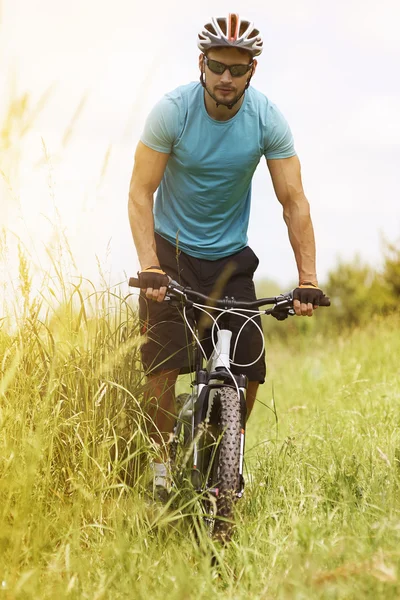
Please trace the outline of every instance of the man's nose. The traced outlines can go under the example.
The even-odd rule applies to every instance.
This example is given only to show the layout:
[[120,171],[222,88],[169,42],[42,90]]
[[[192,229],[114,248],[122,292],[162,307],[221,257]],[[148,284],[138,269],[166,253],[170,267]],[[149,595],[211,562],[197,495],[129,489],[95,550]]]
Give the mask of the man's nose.
[[230,72],[228,68],[227,67],[223,73],[222,72],[221,78],[221,82],[228,83],[232,82],[232,77]]

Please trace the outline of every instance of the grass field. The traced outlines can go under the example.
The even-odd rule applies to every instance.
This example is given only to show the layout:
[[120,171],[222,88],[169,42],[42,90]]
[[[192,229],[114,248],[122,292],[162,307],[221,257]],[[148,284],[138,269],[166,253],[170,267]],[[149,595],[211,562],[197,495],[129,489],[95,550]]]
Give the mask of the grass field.
[[[79,287],[56,308],[26,300],[18,331],[7,334],[0,329],[0,599],[120,598],[188,600],[215,597],[223,599],[320,599],[400,598],[400,461],[399,318],[373,321],[368,328],[328,339],[318,335],[295,338],[290,345],[278,341],[269,343],[269,375],[249,424],[246,455],[247,483],[244,499],[238,504],[236,533],[228,548],[215,547],[205,536],[198,545],[191,532],[191,506],[177,512],[149,507],[142,498],[140,473],[144,455],[149,451],[139,404],[141,381],[138,360],[138,334],[131,305],[115,295],[91,293],[90,308]],[[120,480],[129,469],[133,469],[126,481]],[[214,553],[218,559],[212,568],[210,559]]]

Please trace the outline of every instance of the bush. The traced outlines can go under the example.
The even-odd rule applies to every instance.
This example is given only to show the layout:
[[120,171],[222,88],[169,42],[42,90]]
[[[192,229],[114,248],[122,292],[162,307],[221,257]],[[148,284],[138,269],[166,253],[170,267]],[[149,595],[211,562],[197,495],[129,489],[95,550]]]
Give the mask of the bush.
[[[269,318],[264,320],[264,327],[265,333],[268,338],[278,337],[285,340],[298,336],[313,335],[317,333],[330,334],[340,332],[365,325],[373,319],[385,316],[398,310],[398,299],[400,295],[400,247],[385,241],[383,266],[381,270],[377,270],[362,261],[359,256],[350,262],[339,261],[336,267],[329,273],[327,282],[322,284],[322,288],[331,300],[331,307],[327,309],[321,309],[316,312],[316,318],[310,319],[288,319],[282,323]],[[275,282],[268,280],[262,280],[256,283],[256,289],[258,297],[277,295],[281,290]]]
[[331,306],[328,317],[339,329],[363,325],[377,315],[386,315],[393,311],[396,305],[395,300],[384,276],[362,261],[358,256],[353,261],[348,263],[340,262],[334,271],[330,271],[326,288],[326,293],[331,297]]
[[400,240],[397,247],[395,244],[385,243],[385,258],[383,270],[383,277],[387,286],[390,290],[394,300],[400,297]]

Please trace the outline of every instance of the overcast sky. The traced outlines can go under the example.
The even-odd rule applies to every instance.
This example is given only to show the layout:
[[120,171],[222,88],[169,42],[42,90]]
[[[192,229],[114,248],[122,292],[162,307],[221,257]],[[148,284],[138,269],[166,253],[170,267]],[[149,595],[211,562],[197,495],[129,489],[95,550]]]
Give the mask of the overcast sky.
[[[400,7],[398,0],[340,0],[335,3],[308,0],[225,2],[204,0],[196,4],[181,0],[142,2],[135,0],[34,0],[3,0],[0,62],[1,110],[5,111],[11,97],[28,92],[33,106],[49,87],[52,92],[22,146],[18,177],[13,175],[9,159],[1,167],[11,179],[12,194],[3,183],[0,222],[41,247],[51,233],[47,217],[53,218],[52,193],[80,268],[89,278],[95,268],[95,253],[108,264],[114,280],[120,279],[123,272],[134,273],[138,267],[127,218],[127,194],[135,147],[148,112],[161,95],[179,85],[198,79],[196,35],[209,16],[237,12],[253,21],[263,34],[265,49],[252,84],[276,103],[289,121],[302,165],[304,187],[311,206],[317,241],[319,278],[322,282],[339,257],[350,259],[357,253],[373,264],[378,264],[381,256],[381,233],[392,241],[400,237],[399,184],[400,144],[400,38],[398,30]],[[255,176],[249,242],[261,260],[258,276],[271,277],[283,283],[296,279],[294,261],[280,209],[272,189],[266,163],[262,160]],[[43,162],[43,140],[52,163]],[[85,103],[68,131],[75,113],[83,98]]]

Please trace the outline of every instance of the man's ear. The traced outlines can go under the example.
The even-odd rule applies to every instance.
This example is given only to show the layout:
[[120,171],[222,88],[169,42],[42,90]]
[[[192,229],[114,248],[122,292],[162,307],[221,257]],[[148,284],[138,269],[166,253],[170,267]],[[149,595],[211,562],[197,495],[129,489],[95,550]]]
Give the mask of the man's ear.
[[252,72],[252,76],[254,75],[256,71],[257,65],[258,64],[256,59],[253,60]]
[[204,60],[204,55],[202,52],[199,56],[199,66],[200,72],[202,72],[203,73],[205,69]]

